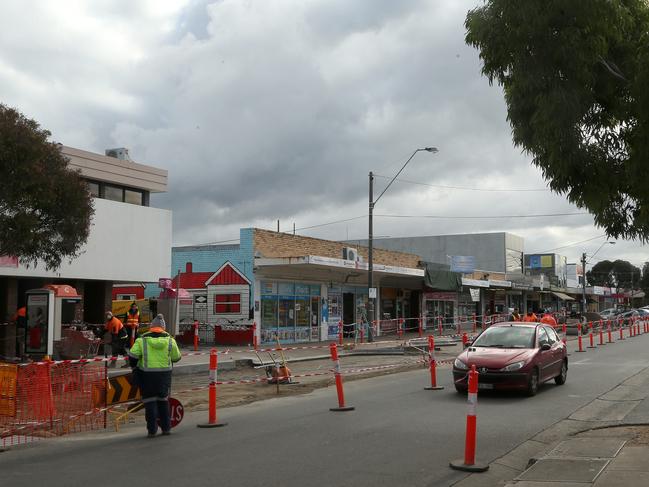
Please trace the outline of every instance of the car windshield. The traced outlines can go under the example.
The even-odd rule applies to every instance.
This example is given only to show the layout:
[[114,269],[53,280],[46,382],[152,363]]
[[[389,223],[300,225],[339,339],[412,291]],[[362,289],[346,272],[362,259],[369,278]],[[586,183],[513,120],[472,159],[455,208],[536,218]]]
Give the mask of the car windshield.
[[499,326],[486,329],[476,340],[471,346],[480,347],[509,348],[533,348],[535,328],[528,326]]

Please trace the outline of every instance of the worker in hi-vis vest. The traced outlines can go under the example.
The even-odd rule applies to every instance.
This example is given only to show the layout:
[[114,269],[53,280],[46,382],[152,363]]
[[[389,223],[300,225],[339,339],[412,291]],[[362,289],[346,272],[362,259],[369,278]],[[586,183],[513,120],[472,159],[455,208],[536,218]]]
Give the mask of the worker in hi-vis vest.
[[132,347],[136,337],[137,331],[140,321],[140,313],[137,305],[134,301],[127,312],[126,317],[125,324],[129,331],[130,341],[129,347],[130,346]]
[[158,314],[151,323],[151,327],[149,331],[136,339],[129,352],[130,365],[134,368],[134,378],[140,390],[145,409],[148,437],[150,438],[156,435],[158,427],[158,420],[163,435],[170,434],[171,427],[170,410],[168,401],[171,387],[172,369],[172,364],[180,360],[181,356],[178,346],[174,338],[165,331],[165,322],[162,314]]

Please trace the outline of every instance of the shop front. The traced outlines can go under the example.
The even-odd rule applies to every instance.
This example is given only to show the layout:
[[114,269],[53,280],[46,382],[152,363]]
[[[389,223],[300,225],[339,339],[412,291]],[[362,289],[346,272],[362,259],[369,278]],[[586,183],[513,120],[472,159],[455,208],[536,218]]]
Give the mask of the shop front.
[[278,340],[282,343],[296,343],[314,341],[319,341],[320,337],[321,305],[321,284],[315,283],[284,281],[270,281],[262,280],[259,285],[261,297],[261,322],[260,337],[262,342],[269,343]]
[[[367,283],[367,272],[362,263],[320,256],[306,256],[295,258],[256,259],[255,304],[255,321],[259,323],[260,343],[301,343],[337,339],[341,322],[344,335],[353,337],[362,324],[367,323],[368,292]],[[419,313],[419,291],[423,283],[423,270],[377,265],[374,279],[378,284],[377,319],[387,316],[391,319],[410,317],[411,313]]]

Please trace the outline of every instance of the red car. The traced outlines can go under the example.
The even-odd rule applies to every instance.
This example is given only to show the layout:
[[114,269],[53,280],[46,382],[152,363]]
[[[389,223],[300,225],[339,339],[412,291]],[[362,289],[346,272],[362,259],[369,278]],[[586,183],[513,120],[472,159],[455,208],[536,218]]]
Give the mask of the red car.
[[478,380],[479,389],[521,389],[531,396],[536,394],[541,383],[554,379],[557,385],[564,384],[567,377],[568,363],[566,347],[552,327],[541,323],[508,322],[492,326],[479,335],[454,361],[453,372],[456,390],[460,392],[466,392],[468,372],[474,364],[479,373]]

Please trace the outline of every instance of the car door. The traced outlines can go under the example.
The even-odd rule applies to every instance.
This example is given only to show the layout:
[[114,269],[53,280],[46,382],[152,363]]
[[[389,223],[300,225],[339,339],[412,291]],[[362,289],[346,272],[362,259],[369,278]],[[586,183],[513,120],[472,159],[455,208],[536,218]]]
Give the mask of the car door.
[[546,344],[551,346],[550,340],[544,326],[539,326],[537,330],[539,351],[538,354],[538,360],[537,364],[539,368],[539,376],[541,382],[547,380],[552,375],[553,353],[552,349],[546,350],[542,350],[543,345]]
[[552,327],[547,326],[544,327],[551,345],[552,359],[552,363],[548,366],[550,377],[555,377],[560,374],[563,357],[563,348],[564,346],[555,331]]

